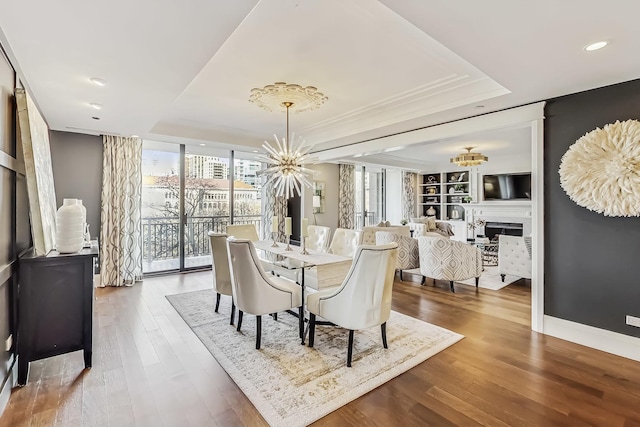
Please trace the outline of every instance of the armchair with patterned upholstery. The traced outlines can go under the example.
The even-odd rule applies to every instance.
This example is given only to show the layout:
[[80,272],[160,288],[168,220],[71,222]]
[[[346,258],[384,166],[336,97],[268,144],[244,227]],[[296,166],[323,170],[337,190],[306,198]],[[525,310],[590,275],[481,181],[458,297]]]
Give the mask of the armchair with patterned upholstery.
[[419,259],[418,240],[398,233],[387,231],[378,231],[376,234],[376,245],[382,245],[395,242],[398,246],[398,251],[395,269],[400,271],[400,280],[403,281],[403,270],[419,269]]
[[[503,235],[499,235],[498,240],[498,261],[499,273],[504,283],[507,274],[530,279],[532,275],[532,268],[530,242],[530,237]],[[527,239],[529,241],[527,246]]]
[[480,276],[483,268],[482,253],[480,249],[472,245],[465,243],[448,239],[443,237],[429,236],[420,236],[418,240],[420,264],[420,272],[423,276],[434,278],[434,284],[436,279],[449,281],[451,292],[455,292],[454,285],[454,281],[467,280],[465,279],[476,278],[476,288],[478,285]]

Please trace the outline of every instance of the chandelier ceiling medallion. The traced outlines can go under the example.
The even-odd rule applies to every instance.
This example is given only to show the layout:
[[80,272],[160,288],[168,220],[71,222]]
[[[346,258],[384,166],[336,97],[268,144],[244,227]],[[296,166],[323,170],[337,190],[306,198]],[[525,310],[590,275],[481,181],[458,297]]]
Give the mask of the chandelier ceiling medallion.
[[477,166],[484,162],[488,161],[488,157],[480,153],[472,153],[471,150],[476,147],[464,147],[467,151],[466,153],[462,153],[453,158],[450,159],[450,162],[462,167],[466,167]]
[[273,181],[276,195],[288,197],[301,194],[301,188],[304,186],[313,187],[307,176],[313,176],[313,171],[303,167],[312,146],[305,147],[305,141],[299,136],[297,142],[289,130],[289,111],[300,112],[314,110],[323,105],[329,99],[313,86],[303,87],[299,85],[277,82],[261,89],[257,88],[252,89],[249,101],[268,111],[286,111],[286,135],[279,140],[274,133],[275,146],[266,141],[262,146],[268,154],[257,156],[271,166],[259,172],[268,177],[265,185]]

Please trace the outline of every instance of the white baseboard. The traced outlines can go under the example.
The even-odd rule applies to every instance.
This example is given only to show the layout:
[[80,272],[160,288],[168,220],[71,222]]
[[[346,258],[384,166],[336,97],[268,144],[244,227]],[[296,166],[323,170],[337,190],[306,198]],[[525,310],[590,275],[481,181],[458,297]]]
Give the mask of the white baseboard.
[[12,389],[17,385],[17,363],[13,363],[13,368],[8,374],[8,379],[0,392],[0,416],[3,414],[9,401]]
[[602,329],[557,318],[545,315],[543,326],[545,334],[620,356],[634,360],[640,361],[640,338],[630,336]]

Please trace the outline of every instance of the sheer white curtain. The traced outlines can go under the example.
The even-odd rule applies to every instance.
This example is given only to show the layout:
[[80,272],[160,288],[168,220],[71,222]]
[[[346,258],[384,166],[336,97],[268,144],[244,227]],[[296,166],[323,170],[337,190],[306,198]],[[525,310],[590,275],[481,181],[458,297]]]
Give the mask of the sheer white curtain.
[[139,138],[132,138],[104,135],[103,175],[101,203],[100,262],[101,286],[131,286],[134,282],[142,279],[142,234],[141,230],[142,142]]

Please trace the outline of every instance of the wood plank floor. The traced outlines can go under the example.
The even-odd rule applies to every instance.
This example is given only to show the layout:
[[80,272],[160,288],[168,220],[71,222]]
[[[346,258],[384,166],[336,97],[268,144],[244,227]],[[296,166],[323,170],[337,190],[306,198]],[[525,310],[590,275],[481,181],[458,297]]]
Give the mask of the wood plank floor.
[[[415,281],[395,282],[392,309],[463,334],[466,338],[414,368],[317,422],[318,426],[449,426],[453,425],[524,426],[640,426],[640,363],[535,333],[530,330],[530,291],[527,281],[522,280],[497,292],[458,285],[455,294],[450,293],[446,282],[421,287],[416,276]],[[94,310],[94,357],[92,370],[83,370],[82,351],[32,363],[28,385],[14,390],[7,408],[0,421],[0,426],[215,426],[266,425],[262,417],[173,309],[164,296],[209,287],[211,271],[147,279],[132,288],[97,289]]]

